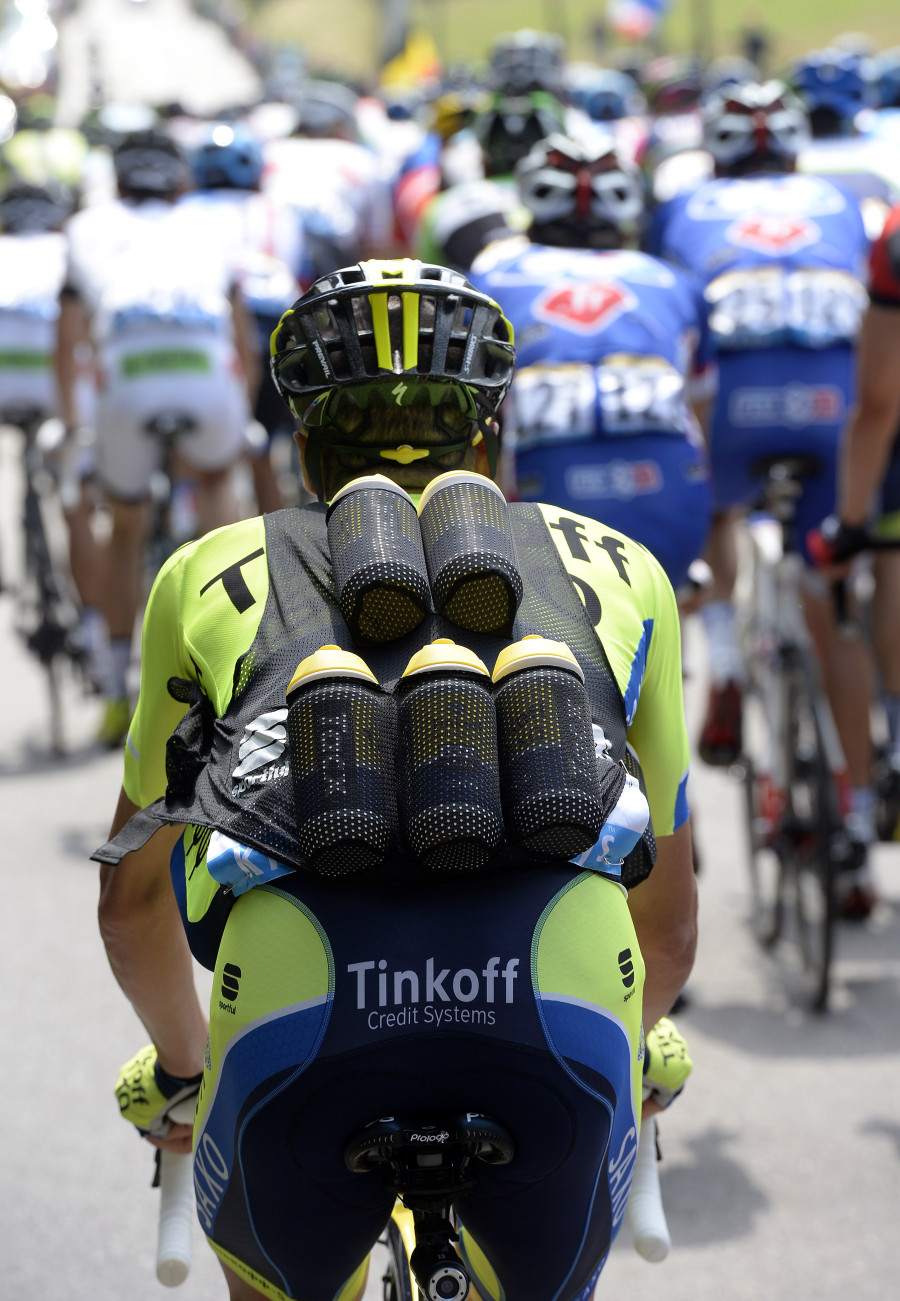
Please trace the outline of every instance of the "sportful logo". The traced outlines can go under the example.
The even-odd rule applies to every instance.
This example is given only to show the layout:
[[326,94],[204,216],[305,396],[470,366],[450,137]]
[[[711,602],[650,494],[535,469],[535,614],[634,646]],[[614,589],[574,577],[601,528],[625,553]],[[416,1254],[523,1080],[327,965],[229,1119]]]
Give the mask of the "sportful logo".
[[[480,973],[468,967],[452,971],[450,967],[439,967],[434,958],[427,958],[423,972],[411,969],[389,971],[386,959],[349,963],[345,971],[355,980],[357,1010],[365,1012],[369,1029],[375,1030],[417,1025],[436,1026],[449,1024],[496,1025],[496,1005],[512,1005],[515,1000],[515,984],[518,977],[519,958],[509,958],[502,967],[500,956],[491,956]],[[468,1006],[478,1001],[482,1006]]]
[[289,770],[287,763],[280,763],[286,747],[286,728],[287,708],[278,708],[259,716],[245,726],[244,734],[239,747],[239,762],[232,774],[235,784],[233,794],[240,794],[251,787],[265,783],[287,775]]

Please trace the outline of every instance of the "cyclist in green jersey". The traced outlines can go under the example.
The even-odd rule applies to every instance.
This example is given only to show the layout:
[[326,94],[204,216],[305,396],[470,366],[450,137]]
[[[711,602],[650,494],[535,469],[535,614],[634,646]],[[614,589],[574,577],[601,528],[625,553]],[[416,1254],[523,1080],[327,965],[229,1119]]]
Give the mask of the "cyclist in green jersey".
[[[682,707],[679,626],[673,592],[659,565],[641,546],[597,522],[546,506],[509,507],[524,595],[508,636],[467,633],[432,611],[398,643],[356,646],[336,597],[324,503],[230,525],[177,551],[158,576],[144,619],[141,694],[126,744],[125,773],[110,843],[101,850],[100,927],[114,973],[153,1042],[124,1069],[117,1090],[122,1113],[163,1148],[193,1152],[198,1215],[226,1273],[231,1301],[302,1296],[312,1301],[361,1296],[369,1251],[385,1226],[393,1199],[377,1174],[349,1175],[341,1155],[350,1136],[379,1115],[477,1108],[509,1126],[517,1152],[505,1182],[486,1166],[475,1197],[460,1196],[461,1248],[483,1296],[588,1298],[622,1217],[633,1165],[645,1064],[667,1102],[690,1068],[681,1054],[667,1083],[643,1037],[667,1013],[690,972],[696,939],[696,895],[685,787],[689,756]],[[312,872],[297,850],[284,696],[298,662],[328,643],[358,651],[385,692],[393,692],[410,652],[447,633],[489,663],[522,634],[539,630],[568,643],[583,670],[596,739],[615,762],[639,760],[656,838],[655,867],[648,835],[619,866],[603,858],[517,860],[514,870],[435,874],[387,870],[331,879]],[[447,469],[491,475],[496,459],[498,410],[513,374],[512,332],[496,304],[448,269],[400,261],[362,264],[322,278],[287,312],[273,338],[273,374],[303,427],[298,436],[306,477],[322,503],[373,469],[414,496]],[[200,1084],[195,1127],[157,1124],[172,1099]],[[194,991],[191,955],[215,971],[209,1021]]]

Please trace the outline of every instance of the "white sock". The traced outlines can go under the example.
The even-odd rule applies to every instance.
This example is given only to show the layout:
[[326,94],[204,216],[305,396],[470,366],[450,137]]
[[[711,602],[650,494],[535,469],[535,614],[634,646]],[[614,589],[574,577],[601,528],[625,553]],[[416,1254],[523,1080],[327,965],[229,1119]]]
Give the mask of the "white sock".
[[123,699],[127,697],[127,674],[131,657],[131,638],[113,638],[109,640],[107,659],[107,671],[108,675],[106,695],[108,699]]
[[875,822],[875,793],[871,787],[853,787],[851,794],[851,808],[845,820],[846,832],[854,841],[864,844],[872,844],[877,838]]
[[736,612],[732,604],[725,600],[715,600],[702,605],[698,613],[707,638],[708,671],[714,685],[722,686],[731,681],[741,684],[743,676],[743,665],[737,637]]

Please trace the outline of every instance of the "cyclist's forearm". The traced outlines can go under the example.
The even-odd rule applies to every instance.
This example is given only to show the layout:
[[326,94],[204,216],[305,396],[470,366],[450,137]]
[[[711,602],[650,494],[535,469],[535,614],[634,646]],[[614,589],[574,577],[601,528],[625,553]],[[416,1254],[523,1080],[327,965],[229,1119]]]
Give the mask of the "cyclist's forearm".
[[140,850],[126,856],[118,866],[102,868],[98,916],[101,934],[113,973],[158,1050],[161,1065],[172,1074],[186,1078],[202,1070],[207,1025],[194,987],[192,961],[183,930],[169,876],[169,855],[181,828],[164,828]]
[[629,893],[629,907],[646,969],[643,1006],[644,1026],[648,1029],[670,1010],[690,974],[694,959],[697,939],[697,893],[692,854],[690,825],[689,821],[671,835],[659,838],[656,864],[649,878]]

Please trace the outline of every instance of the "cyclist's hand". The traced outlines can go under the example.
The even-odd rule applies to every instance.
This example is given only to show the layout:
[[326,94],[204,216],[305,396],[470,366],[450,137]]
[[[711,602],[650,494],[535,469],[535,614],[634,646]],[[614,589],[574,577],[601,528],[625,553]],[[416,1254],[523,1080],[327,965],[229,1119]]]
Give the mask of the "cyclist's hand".
[[169,1119],[169,1111],[177,1104],[196,1095],[199,1090],[202,1074],[186,1080],[171,1076],[159,1065],[156,1047],[152,1044],[147,1046],[121,1068],[115,1091],[122,1116],[134,1124],[140,1134],[161,1146],[190,1150],[190,1125],[178,1125]]
[[834,576],[844,576],[849,568],[849,563],[866,545],[869,539],[868,530],[864,527],[847,525],[835,516],[829,516],[815,529],[810,530],[807,535],[807,547],[816,567],[828,571],[840,570],[842,574]]
[[644,1066],[644,1101],[656,1105],[646,1108],[648,1113],[667,1108],[681,1092],[693,1066],[686,1040],[671,1020],[663,1016],[646,1035]]

